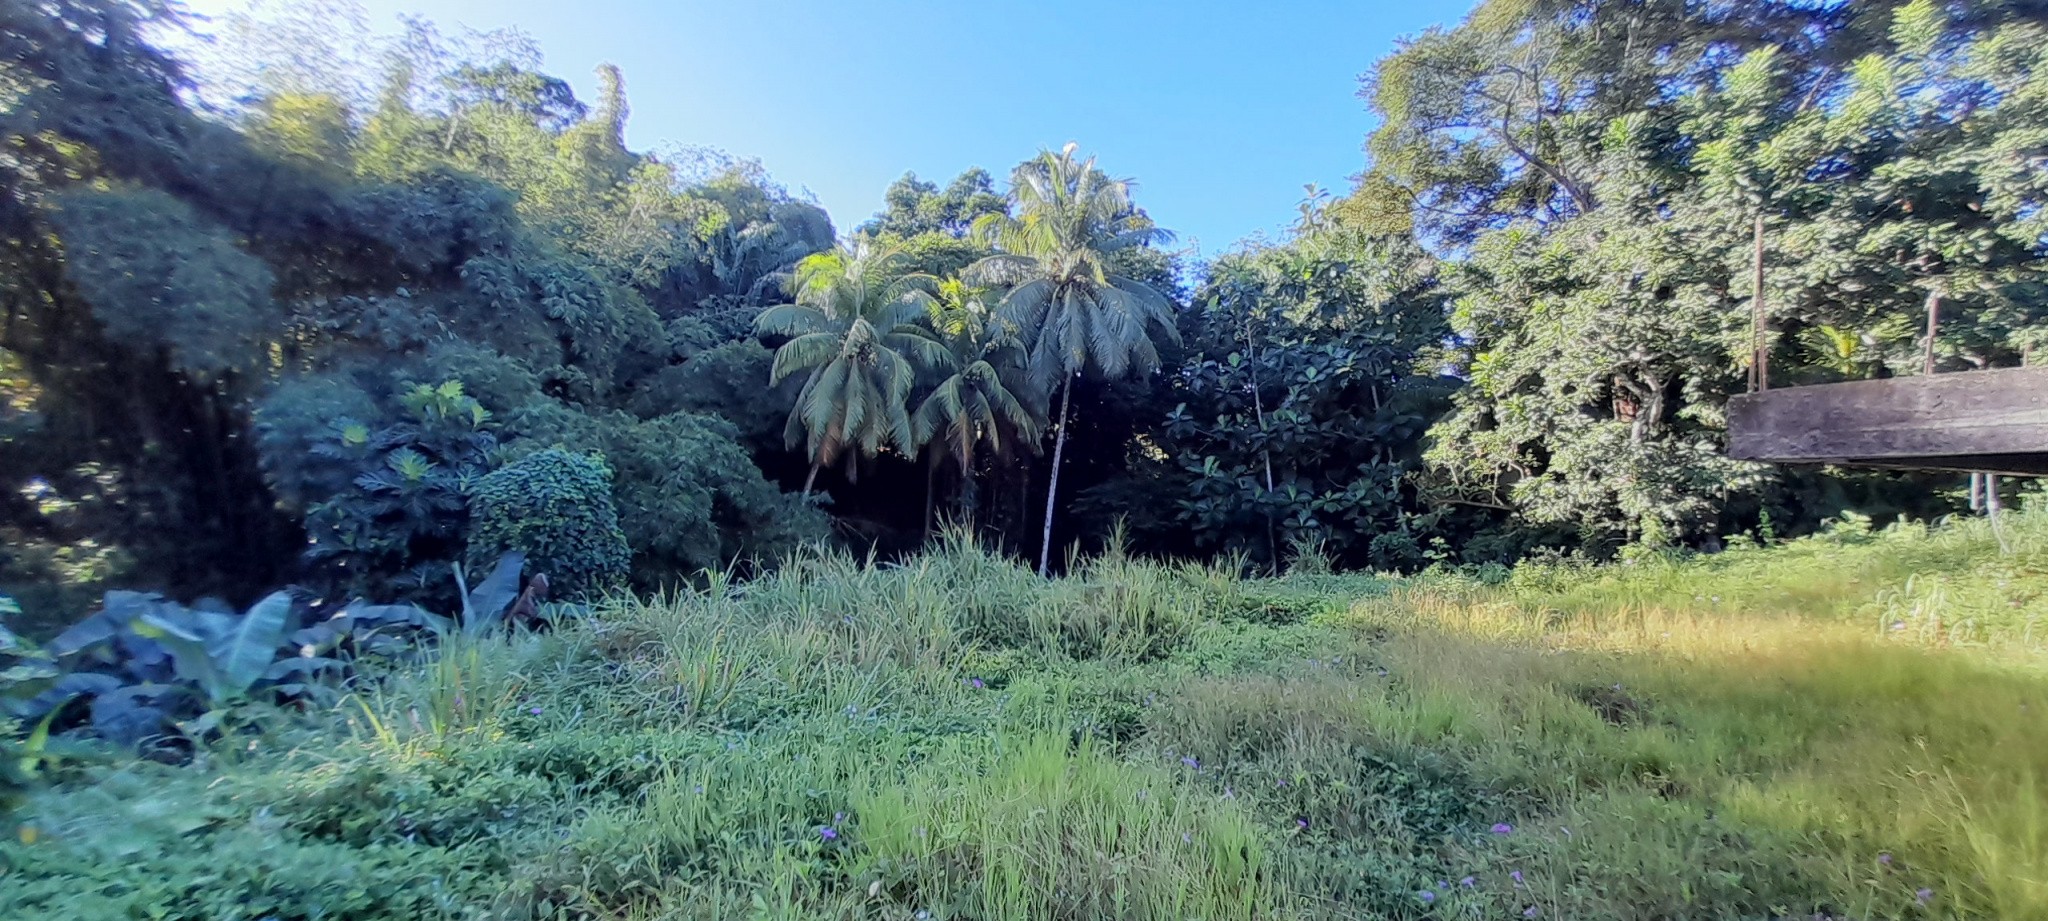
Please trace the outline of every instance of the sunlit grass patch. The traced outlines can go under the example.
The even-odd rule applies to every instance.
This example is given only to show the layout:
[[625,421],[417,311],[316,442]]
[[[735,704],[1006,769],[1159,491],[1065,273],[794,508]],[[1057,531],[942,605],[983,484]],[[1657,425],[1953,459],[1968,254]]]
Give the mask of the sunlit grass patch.
[[[1420,582],[1387,599],[1356,606],[1341,620],[1396,632],[1383,655],[1404,683],[1401,727],[1468,756],[1481,772],[1533,793],[1559,823],[1577,822],[1572,854],[1634,826],[1635,857],[1622,845],[1583,860],[1637,865],[1630,879],[1654,877],[1660,862],[1699,846],[1660,839],[1711,815],[1700,834],[1737,836],[1741,849],[1709,848],[1690,887],[1701,904],[1731,906],[1778,891],[1753,910],[1834,912],[1850,917],[1887,917],[1926,911],[1985,917],[2048,916],[2048,852],[2043,849],[2042,777],[2048,776],[2048,734],[2038,729],[2048,696],[2031,620],[2042,589],[2042,517],[2013,515],[1997,531],[1980,521],[1929,534],[1906,531],[1859,539],[1821,539],[1711,559],[1530,575],[1497,587]],[[1574,902],[1565,886],[1552,895],[1556,905],[1589,916],[1627,917],[1611,894]],[[1771,874],[1740,868],[1738,854],[1774,853]],[[1552,856],[1552,874],[1585,875],[1581,859]],[[1670,888],[1659,885],[1621,901],[1654,906]],[[1681,810],[1654,822],[1642,817],[1651,800]],[[1742,885],[1715,896],[1711,884],[1737,878]],[[1929,585],[1971,586],[1944,596]],[[1899,616],[1902,604],[1934,613]]]

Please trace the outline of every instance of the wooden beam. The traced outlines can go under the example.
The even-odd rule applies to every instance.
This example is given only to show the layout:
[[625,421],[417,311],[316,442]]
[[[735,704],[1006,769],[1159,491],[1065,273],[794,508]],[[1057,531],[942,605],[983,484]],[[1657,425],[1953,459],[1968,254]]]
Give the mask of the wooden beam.
[[1922,469],[1978,470],[2023,475],[2048,474],[2048,368],[2020,368],[1793,387],[1732,397],[1728,403],[1729,456],[1739,459],[1781,463],[1825,463]]

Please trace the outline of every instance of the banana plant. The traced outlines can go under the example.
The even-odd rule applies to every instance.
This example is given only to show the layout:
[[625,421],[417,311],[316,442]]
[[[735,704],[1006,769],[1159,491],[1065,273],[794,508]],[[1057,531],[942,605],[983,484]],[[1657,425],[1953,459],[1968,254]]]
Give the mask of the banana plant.
[[506,612],[518,597],[521,589],[520,578],[525,558],[520,552],[509,552],[499,558],[488,575],[473,588],[467,585],[461,565],[454,565],[454,574],[462,604],[460,628],[465,635],[476,636],[491,632],[503,624]]
[[257,683],[265,678],[278,658],[278,652],[295,626],[294,605],[289,591],[277,591],[265,597],[240,616],[211,611],[165,606],[140,616],[135,632],[162,644],[173,659],[178,677],[197,686],[211,710],[242,701]]

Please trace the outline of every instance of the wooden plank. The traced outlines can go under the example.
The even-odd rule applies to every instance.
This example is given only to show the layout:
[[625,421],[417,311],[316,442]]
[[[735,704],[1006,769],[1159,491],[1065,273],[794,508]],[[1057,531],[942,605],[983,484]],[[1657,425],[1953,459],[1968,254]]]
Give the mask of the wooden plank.
[[1813,462],[1786,462],[1791,463],[1821,463],[1840,466],[1851,466],[1883,469],[1989,473],[2004,476],[2027,477],[2048,476],[2048,453],[2032,454],[1978,455],[1954,455],[1919,457],[1903,461],[1897,460],[1862,458],[1837,458]]
[[1968,469],[2027,474],[2048,473],[2048,367],[1955,373],[1796,387],[1732,397],[1728,405],[1729,456],[1739,459],[1784,463],[1836,463],[1935,469]]

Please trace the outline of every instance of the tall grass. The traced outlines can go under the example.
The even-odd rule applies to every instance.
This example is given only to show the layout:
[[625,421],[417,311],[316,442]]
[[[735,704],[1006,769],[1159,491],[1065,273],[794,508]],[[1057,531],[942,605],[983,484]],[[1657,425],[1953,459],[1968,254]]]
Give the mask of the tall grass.
[[990,918],[2048,918],[2048,732],[2048,679],[2035,625],[2048,590],[2048,516],[2015,513],[2002,522],[1859,531],[1699,558],[1646,558],[1624,566],[1544,565],[1485,580],[1445,572],[1408,580],[1327,573],[1305,564],[1283,579],[1241,580],[1230,567],[1166,566],[1111,551],[1050,582],[961,538],[897,566],[816,553],[744,585],[713,575],[703,590],[612,603],[588,621],[541,636],[462,640],[363,685],[344,706],[231,742],[238,755],[175,766],[125,762],[75,773],[16,817],[25,834],[0,841],[0,918]]

